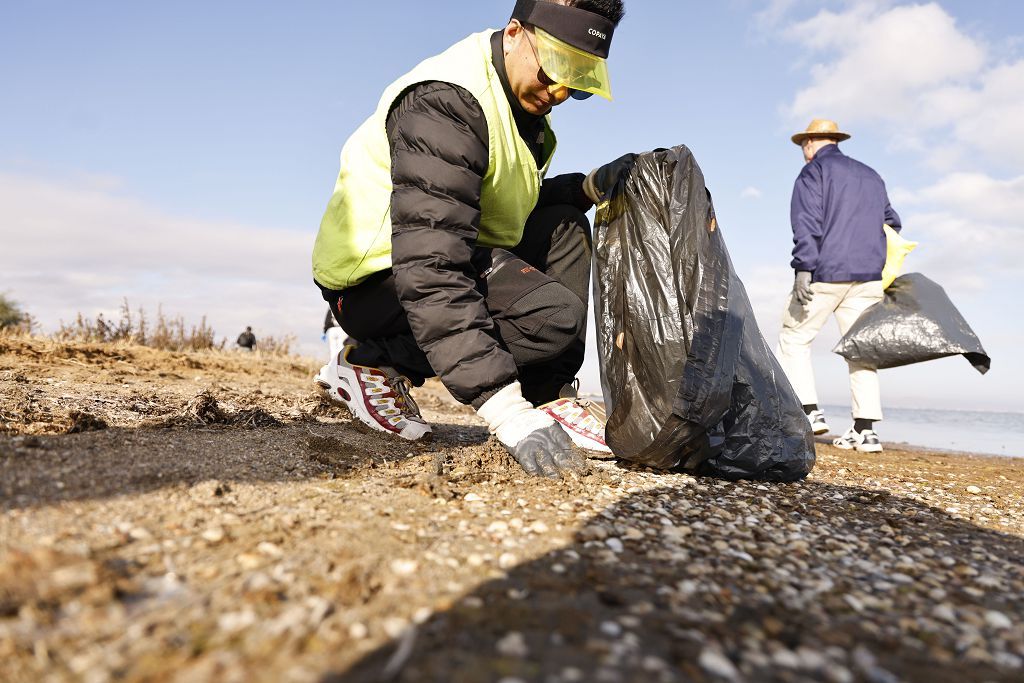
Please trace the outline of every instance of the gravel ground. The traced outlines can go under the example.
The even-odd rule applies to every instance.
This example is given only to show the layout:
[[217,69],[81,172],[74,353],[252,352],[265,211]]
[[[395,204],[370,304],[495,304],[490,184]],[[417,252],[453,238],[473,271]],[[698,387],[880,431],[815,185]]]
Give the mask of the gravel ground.
[[597,460],[580,480],[555,483],[525,478],[472,415],[431,384],[416,394],[437,432],[432,445],[415,446],[365,433],[309,389],[314,363],[236,354],[172,354],[143,349],[0,338],[0,681],[599,681],[1024,681],[1024,460],[939,454],[892,446],[880,455],[852,454],[819,444],[819,463],[809,480],[795,484],[726,483]]

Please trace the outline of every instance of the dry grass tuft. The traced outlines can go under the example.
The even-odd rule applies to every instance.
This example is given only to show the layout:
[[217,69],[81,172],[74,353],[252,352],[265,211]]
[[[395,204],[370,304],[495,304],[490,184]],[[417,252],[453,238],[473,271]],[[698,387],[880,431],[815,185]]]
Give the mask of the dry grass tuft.
[[[216,334],[203,315],[198,325],[187,325],[181,316],[172,317],[164,314],[159,306],[154,320],[150,320],[141,306],[134,313],[125,298],[120,308],[118,320],[108,319],[101,313],[94,319],[78,314],[75,320],[67,324],[62,321],[54,337],[58,341],[76,341],[92,343],[118,343],[135,344],[166,351],[190,351],[223,350],[227,347],[227,338],[222,338],[217,342]],[[278,356],[289,355],[296,338],[292,334],[279,338],[264,335],[258,338],[258,350],[264,354]]]

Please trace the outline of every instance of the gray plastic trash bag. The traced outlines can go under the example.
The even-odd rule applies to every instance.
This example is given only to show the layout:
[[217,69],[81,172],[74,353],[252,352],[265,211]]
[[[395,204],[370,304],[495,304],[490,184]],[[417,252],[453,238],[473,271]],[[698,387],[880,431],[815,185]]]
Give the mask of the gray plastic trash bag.
[[910,273],[897,278],[887,290],[882,301],[865,310],[832,351],[851,361],[880,369],[896,367],[961,354],[983,375],[990,369],[991,361],[977,337],[940,285],[918,273]]
[[604,397],[608,414],[606,441],[618,457],[658,468],[676,468],[729,479],[799,480],[809,473],[816,459],[808,420],[790,384],[757,327],[744,287],[734,272],[699,168],[686,146],[637,155],[632,166],[623,169],[597,213],[594,232],[597,335]]

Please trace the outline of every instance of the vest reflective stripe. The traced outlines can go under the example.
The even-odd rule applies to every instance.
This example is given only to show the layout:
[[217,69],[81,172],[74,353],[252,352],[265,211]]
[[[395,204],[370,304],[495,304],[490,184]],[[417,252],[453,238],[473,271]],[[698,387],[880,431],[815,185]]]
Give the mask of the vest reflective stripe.
[[546,158],[543,168],[539,169],[528,147],[519,134],[511,109],[491,60],[490,38],[494,31],[485,31],[468,37],[437,56],[428,59],[386,88],[373,115],[361,125],[345,144],[341,154],[341,170],[318,233],[313,253],[313,275],[320,284],[333,289],[344,289],[359,283],[371,274],[391,267],[391,231],[390,206],[392,189],[389,146],[386,134],[386,118],[395,100],[409,87],[425,81],[441,81],[458,85],[471,93],[483,109],[488,129],[489,162],[481,190],[481,213],[477,245],[487,247],[513,247],[520,241],[526,220],[538,200],[540,183],[549,166],[555,147],[554,135],[546,118]]

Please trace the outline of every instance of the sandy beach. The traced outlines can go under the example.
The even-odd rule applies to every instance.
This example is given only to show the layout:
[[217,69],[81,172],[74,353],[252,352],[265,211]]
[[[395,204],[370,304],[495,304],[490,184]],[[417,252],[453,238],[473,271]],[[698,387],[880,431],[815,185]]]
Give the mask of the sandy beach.
[[433,443],[415,446],[362,431],[311,387],[314,361],[228,352],[172,353],[140,348],[0,336],[0,679],[7,681],[566,681],[875,681],[1021,681],[1024,673],[1024,459],[955,455],[892,446],[881,454],[850,453],[819,443],[817,467],[806,481],[794,484],[732,483],[654,471],[611,460],[594,460],[579,481],[552,482],[526,478],[470,410],[457,404],[434,382],[417,391],[417,400],[436,430]]

